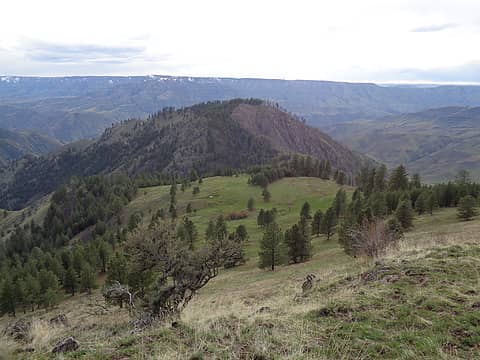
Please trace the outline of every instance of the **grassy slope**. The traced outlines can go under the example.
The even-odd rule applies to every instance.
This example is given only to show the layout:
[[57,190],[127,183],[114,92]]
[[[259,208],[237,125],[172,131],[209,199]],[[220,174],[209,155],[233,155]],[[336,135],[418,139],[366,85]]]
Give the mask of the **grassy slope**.
[[[49,358],[48,352],[55,341],[64,336],[73,335],[81,342],[81,350],[68,358],[105,359],[187,359],[195,353],[204,358],[245,359],[258,358],[317,359],[328,358],[359,359],[378,358],[429,359],[479,358],[480,319],[478,314],[480,274],[479,219],[466,223],[457,223],[454,209],[445,209],[419,218],[413,231],[408,233],[400,251],[393,252],[377,265],[345,256],[335,242],[316,238],[315,255],[308,263],[280,267],[274,272],[257,269],[253,257],[256,243],[260,234],[255,228],[253,216],[245,221],[252,238],[250,248],[251,260],[246,266],[223,272],[208,284],[185,309],[178,327],[157,327],[138,335],[128,335],[131,328],[127,314],[112,308],[105,310],[100,307],[101,297],[98,291],[90,297],[82,295],[71,298],[51,312],[35,312],[35,318],[47,319],[58,313],[66,313],[71,323],[69,329],[55,328],[38,320],[29,341],[37,350],[30,358]],[[205,181],[197,200],[212,205],[197,211],[195,221],[203,228],[209,218],[217,215],[220,208],[222,212],[243,209],[250,195],[255,195],[260,205],[260,190],[246,185],[243,178],[213,178]],[[281,212],[280,223],[294,221],[308,191],[319,196],[313,208],[328,206],[336,189],[334,184],[311,179],[287,179],[272,186],[272,207],[287,204],[285,214]],[[129,211],[158,207],[158,200],[167,198],[168,188],[150,188],[131,204]],[[302,295],[300,290],[303,279],[307,273],[315,273],[317,281],[312,292]],[[11,349],[29,346],[14,344],[6,338],[0,338],[0,348]],[[191,198],[190,191],[179,196],[179,205]],[[4,324],[11,319],[0,319]],[[288,213],[288,203],[293,209]],[[428,250],[434,246],[439,250]]]
[[[315,178],[285,178],[269,186],[272,197],[270,202],[265,203],[261,195],[262,189],[257,186],[251,186],[247,184],[248,176],[242,175],[236,177],[214,177],[205,179],[200,186],[200,194],[192,195],[192,188],[187,189],[183,194],[178,188],[177,195],[177,206],[179,214],[184,214],[187,204],[191,203],[196,211],[189,216],[196,225],[199,235],[199,239],[203,240],[209,220],[215,220],[219,214],[225,215],[247,209],[247,202],[250,197],[254,197],[256,210],[250,213],[248,218],[228,222],[228,231],[233,231],[240,223],[245,225],[250,236],[250,240],[247,246],[246,253],[254,265],[256,258],[259,240],[263,234],[262,229],[257,226],[257,218],[258,212],[261,208],[266,209],[277,208],[278,212],[277,221],[284,230],[298,221],[300,210],[305,201],[309,202],[313,210],[320,209],[325,211],[331,204],[339,186],[331,181],[326,181]],[[169,204],[169,185],[140,189],[138,197],[130,203],[123,215],[125,222],[132,213],[140,212],[144,214],[144,223],[148,222],[157,209],[164,208],[168,212]],[[347,191],[351,192],[352,188],[346,187]],[[314,245],[321,246],[317,240]]]
[[6,239],[13,230],[16,225],[22,225],[27,224],[33,221],[37,224],[41,224],[48,210],[50,203],[50,195],[49,195],[42,198],[35,202],[30,206],[22,210],[14,211],[7,211],[5,216],[4,210],[0,209],[0,241]]

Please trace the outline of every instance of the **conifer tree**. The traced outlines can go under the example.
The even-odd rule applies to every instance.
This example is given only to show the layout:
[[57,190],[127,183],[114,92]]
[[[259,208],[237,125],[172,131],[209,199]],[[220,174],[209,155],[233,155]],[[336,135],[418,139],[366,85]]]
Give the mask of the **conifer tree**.
[[470,195],[469,195],[462,197],[459,202],[457,213],[458,218],[467,221],[472,219],[472,218],[478,214],[477,209],[476,210],[477,205],[476,201],[474,197]]
[[40,270],[38,279],[40,287],[40,294],[39,305],[42,305],[47,308],[51,307],[57,303],[60,299],[59,286],[59,280],[57,276],[53,272],[48,270],[43,269]]
[[382,218],[386,215],[387,211],[387,207],[385,197],[386,196],[382,193],[378,192],[373,192],[375,193],[372,193],[369,199],[369,206],[371,209],[373,216],[377,217]]
[[221,240],[226,239],[228,235],[228,231],[226,223],[224,217],[221,215],[217,217],[217,218],[215,226],[215,236],[216,240]]
[[309,221],[306,217],[301,217],[299,223],[292,226],[293,227],[285,232],[285,242],[287,246],[288,252],[289,261],[295,263],[303,262],[307,260],[311,257],[311,230],[310,226]]
[[413,226],[413,220],[414,216],[410,201],[411,200],[403,200],[399,204],[395,213],[395,216],[401,225],[403,229],[407,230]]
[[107,283],[112,283],[113,281],[117,281],[124,285],[127,281],[127,262],[123,254],[117,252],[111,259],[108,266]]
[[247,207],[249,211],[253,211],[255,208],[255,203],[253,198],[249,198],[247,205]]
[[326,160],[324,164],[324,166],[322,174],[322,179],[326,179],[326,180],[330,179],[331,173],[331,164],[329,160]]
[[95,274],[91,266],[87,263],[85,263],[82,269],[80,276],[80,287],[81,291],[85,291],[89,294],[91,294],[91,290],[96,287],[95,286]]
[[339,189],[336,194],[333,204],[334,212],[335,210],[335,215],[337,219],[343,216],[345,212],[347,205],[347,198],[346,193],[344,189]]
[[307,202],[305,202],[302,207],[300,214],[301,219],[302,218],[311,219],[310,208],[310,204]]
[[420,215],[427,211],[428,205],[428,200],[429,194],[427,191],[423,191],[417,198],[415,202],[415,211]]
[[179,228],[178,234],[179,238],[187,243],[188,243],[190,249],[193,249],[195,241],[196,241],[198,234],[195,226],[193,222],[188,217],[184,217],[183,221]]
[[74,296],[76,291],[78,288],[79,282],[77,274],[73,266],[70,266],[66,271],[64,277],[63,285],[67,292],[68,291],[73,296]]
[[107,269],[107,265],[109,261],[110,255],[110,249],[108,245],[105,241],[101,240],[99,242],[98,249],[98,253],[101,265],[101,269],[102,273],[106,273]]
[[215,224],[213,220],[210,220],[207,227],[205,234],[206,241],[207,240],[213,240],[215,237]]
[[238,241],[243,242],[247,241],[248,239],[248,233],[246,228],[244,224],[237,226],[236,230],[235,231],[235,237]]
[[432,215],[434,210],[439,207],[438,198],[435,192],[431,191],[430,191],[427,198],[427,202],[426,206],[429,213]]
[[40,284],[37,278],[33,276],[31,275],[33,274],[28,274],[25,278],[25,301],[26,305],[30,306],[32,313],[34,309],[35,304],[39,304],[38,300],[40,296]]
[[314,215],[313,217],[312,226],[312,234],[316,235],[317,237],[321,232],[321,225],[323,216],[323,212],[321,210],[317,210]]
[[333,234],[335,230],[335,227],[337,223],[337,219],[335,209],[332,207],[330,207],[323,216],[321,226],[321,233],[326,235],[327,236],[327,240],[331,240],[330,239]]
[[386,166],[382,163],[377,169],[375,173],[374,180],[374,191],[377,192],[383,192],[386,188],[386,180],[387,170]]
[[3,281],[2,285],[0,289],[0,307],[1,313],[8,314],[12,314],[10,315],[16,316],[17,301],[18,301],[15,295],[15,285],[11,277],[7,276]]
[[285,251],[283,245],[283,236],[280,228],[276,223],[272,223],[267,226],[264,234],[260,242],[259,263],[259,268],[266,268],[270,267],[273,272],[275,270],[275,266],[281,264],[285,262]]
[[262,197],[263,195],[264,202],[269,202],[271,198],[271,195],[267,188],[265,187],[262,192]]
[[408,180],[408,175],[404,166],[402,165],[401,165],[396,168],[393,171],[389,180],[389,184],[390,190],[394,191],[403,190],[407,190],[408,188],[409,181]]

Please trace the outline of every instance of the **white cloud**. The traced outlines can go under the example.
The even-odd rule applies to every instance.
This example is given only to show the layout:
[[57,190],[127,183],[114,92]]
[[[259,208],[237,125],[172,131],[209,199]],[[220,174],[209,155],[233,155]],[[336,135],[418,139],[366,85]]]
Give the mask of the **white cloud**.
[[293,78],[337,80],[377,81],[413,80],[421,72],[423,76],[439,77],[437,69],[460,69],[466,64],[477,63],[480,59],[480,51],[476,45],[480,39],[480,2],[468,0],[388,0],[285,1],[259,0],[228,1],[224,0],[129,1],[85,0],[76,2],[55,0],[3,0],[2,5],[2,18],[0,28],[0,73],[18,75],[131,74],[166,73],[176,75]]

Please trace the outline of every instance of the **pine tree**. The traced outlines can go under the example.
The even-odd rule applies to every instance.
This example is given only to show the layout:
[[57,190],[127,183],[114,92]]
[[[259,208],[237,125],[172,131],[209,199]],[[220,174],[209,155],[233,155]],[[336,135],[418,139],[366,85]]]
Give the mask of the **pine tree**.
[[301,240],[301,233],[298,224],[294,224],[291,228],[285,231],[284,240],[287,247],[287,253],[290,261],[294,263],[298,262],[297,261],[297,245]]
[[249,198],[247,205],[247,207],[249,211],[253,211],[255,208],[255,203],[253,198]]
[[194,169],[192,169],[190,173],[190,181],[193,182],[197,181],[198,179],[198,174],[196,170]]
[[39,304],[38,300],[40,296],[40,284],[37,278],[31,275],[32,274],[28,274],[25,278],[25,303],[31,307],[31,310],[33,313],[35,304]]
[[198,234],[198,233],[194,224],[188,217],[184,217],[183,221],[178,230],[178,235],[181,240],[186,242],[189,246],[190,249],[193,249],[195,241],[196,241]]
[[15,297],[15,285],[11,277],[7,276],[3,281],[0,291],[0,309],[1,313],[8,314],[12,314],[10,315],[16,316],[17,301],[20,300]]
[[213,220],[210,220],[207,227],[205,234],[206,241],[207,240],[214,240],[215,238],[215,224]]
[[343,216],[346,210],[347,204],[347,198],[346,193],[344,189],[339,189],[337,192],[332,206],[333,206],[337,219]]
[[169,208],[169,212],[172,219],[176,219],[177,217],[177,212],[176,207],[174,203],[171,203]]
[[427,211],[428,205],[428,201],[429,193],[425,191],[423,191],[417,198],[415,202],[415,208],[416,212],[420,215]]
[[78,288],[79,282],[77,274],[73,266],[71,266],[66,270],[63,283],[64,288],[74,296],[76,291]]
[[287,246],[288,250],[288,256],[290,262],[297,263],[305,261],[311,257],[311,230],[309,222],[306,217],[301,217],[299,223],[292,226],[293,227],[285,232],[285,242]]
[[57,276],[53,272],[48,270],[42,269],[39,273],[38,279],[40,286],[40,298],[38,304],[47,307],[45,308],[51,307],[59,301],[60,297],[59,280]]
[[431,216],[432,214],[433,216],[433,211],[437,208],[439,207],[438,198],[435,192],[431,191],[430,191],[427,198],[427,209]]
[[127,281],[127,262],[125,258],[121,253],[117,252],[111,259],[108,266],[107,283],[112,283],[113,281],[117,281],[124,285]]
[[236,230],[235,231],[235,237],[238,241],[243,242],[247,241],[248,239],[248,233],[246,228],[244,224],[237,226]]
[[87,263],[85,263],[81,272],[80,277],[80,287],[81,291],[86,291],[90,296],[92,288],[95,288],[95,274],[91,266]]
[[386,178],[387,170],[386,166],[382,163],[377,169],[375,173],[374,182],[374,191],[377,192],[383,192],[386,188]]
[[458,218],[466,221],[470,220],[475,216],[478,214],[476,207],[477,207],[476,199],[472,196],[468,195],[463,197],[459,201],[457,213]]
[[341,186],[345,185],[347,178],[346,174],[342,171],[338,171],[337,175],[335,180],[337,184]]
[[263,195],[264,202],[269,202],[271,198],[271,195],[267,188],[265,187],[262,192],[262,197]]
[[396,218],[399,222],[404,230],[406,230],[412,227],[413,225],[413,220],[414,216],[410,201],[411,200],[405,200],[401,201],[396,210],[395,215]]
[[330,179],[331,173],[331,164],[329,160],[326,160],[324,164],[323,172],[321,177],[326,180]]
[[302,207],[300,214],[301,219],[302,218],[311,219],[310,206],[311,205],[307,202],[305,202]]
[[408,175],[404,166],[402,165],[401,165],[394,169],[394,170],[391,175],[389,182],[389,184],[390,190],[394,191],[403,190],[407,190],[408,188],[409,181],[408,180]]
[[221,215],[217,217],[217,220],[215,226],[215,239],[217,240],[221,240],[226,239],[228,235],[228,231],[226,223],[224,217]]
[[327,236],[327,240],[331,240],[330,239],[333,234],[335,230],[335,227],[337,223],[337,219],[335,209],[332,207],[330,207],[323,216],[321,226],[321,233],[326,235]]
[[109,261],[110,255],[110,249],[108,245],[105,241],[101,240],[100,241],[98,247],[98,253],[101,265],[101,269],[102,273],[106,273],[107,269],[107,265]]
[[83,247],[79,246],[76,246],[73,251],[72,260],[72,265],[78,277],[79,273],[80,274],[84,264],[85,260],[85,253]]
[[321,232],[321,225],[323,216],[323,212],[321,210],[317,210],[314,215],[312,223],[312,234],[317,235],[318,237]]
[[285,262],[285,253],[283,245],[283,236],[280,228],[276,223],[272,223],[267,226],[263,237],[260,242],[259,263],[259,268],[265,268],[270,267],[273,272],[276,266]]
[[387,207],[386,203],[385,196],[383,193],[379,193],[375,192],[373,193],[372,193],[369,199],[369,207],[371,208],[372,212],[375,217],[383,218],[386,215],[387,211]]

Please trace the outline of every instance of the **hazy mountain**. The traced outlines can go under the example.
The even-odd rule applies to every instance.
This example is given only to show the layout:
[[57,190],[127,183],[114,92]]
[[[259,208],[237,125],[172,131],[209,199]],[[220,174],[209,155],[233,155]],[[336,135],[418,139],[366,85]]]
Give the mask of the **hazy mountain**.
[[429,108],[447,106],[480,106],[480,87],[470,86],[415,87],[397,86],[379,86],[375,84],[293,80],[172,77],[168,76],[141,76],[137,77],[69,77],[47,78],[25,77],[0,77],[0,127],[11,129],[27,129],[36,130],[63,141],[69,141],[96,136],[114,122],[133,117],[142,117],[168,106],[183,107],[206,101],[250,97],[272,100],[288,110],[306,118],[309,123],[316,126],[360,119],[375,119],[390,115],[424,110]]
[[249,166],[269,163],[273,158],[283,153],[296,153],[307,154],[321,160],[328,159],[333,167],[351,175],[357,171],[366,158],[354,153],[318,130],[310,127],[291,115],[278,108],[258,100],[230,100],[232,101],[201,104],[179,110],[167,110],[156,114],[145,121],[129,120],[107,129],[98,140],[66,147],[61,151],[46,157],[19,162],[16,168],[4,173],[4,186],[0,193],[0,207],[19,208],[36,198],[52,191],[71,177],[122,172],[132,175],[157,171],[187,174],[194,168],[201,174],[210,174],[226,168],[242,169]]
[[33,132],[23,131],[25,132],[16,132],[3,129],[0,129],[0,166],[5,166],[9,161],[18,159],[28,154],[35,155],[44,155],[59,148],[63,145],[56,140]]
[[435,181],[453,178],[459,170],[466,169],[480,177],[480,107],[446,107],[427,110],[421,112],[389,117],[373,121],[345,123],[325,128],[326,132],[336,139],[354,149],[362,152],[388,165],[393,166],[403,163],[407,165],[410,172],[417,172],[423,175],[427,181]]

